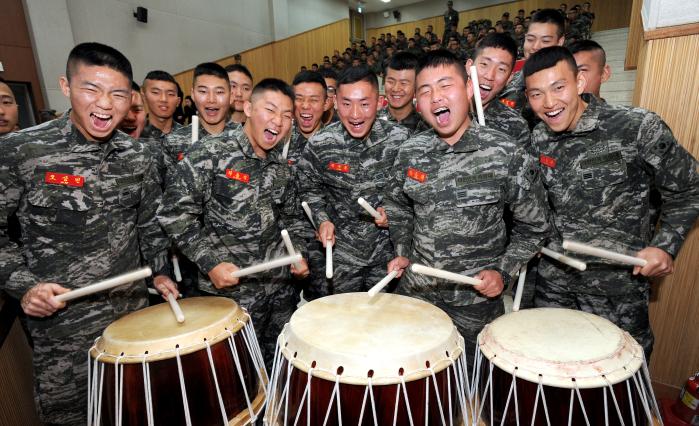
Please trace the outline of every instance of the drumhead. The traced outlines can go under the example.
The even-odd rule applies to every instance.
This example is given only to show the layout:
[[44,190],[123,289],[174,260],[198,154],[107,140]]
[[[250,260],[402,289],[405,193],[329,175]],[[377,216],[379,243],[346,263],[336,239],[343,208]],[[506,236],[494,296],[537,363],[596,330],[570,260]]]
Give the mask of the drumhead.
[[281,334],[279,342],[283,355],[297,368],[305,372],[311,369],[313,376],[335,381],[338,376],[341,383],[366,384],[370,374],[373,385],[399,383],[401,371],[406,381],[419,379],[430,374],[428,364],[436,373],[453,364],[463,351],[463,339],[458,333],[451,320],[445,312],[426,302],[405,296],[383,293],[371,298],[365,293],[348,293],[324,297],[305,304],[295,312]]
[[137,311],[123,317],[109,325],[98,339],[90,353],[93,358],[99,356],[100,361],[112,363],[122,354],[119,363],[139,363],[144,360],[149,361],[172,358],[176,356],[178,344],[180,356],[206,348],[206,342],[212,345],[230,336],[229,331],[235,333],[247,323],[249,316],[235,301],[224,297],[194,297],[182,299],[178,302],[185,316],[184,323],[178,323],[168,303],[163,303]]
[[538,383],[540,375],[544,385],[566,388],[596,388],[624,381],[639,370],[643,362],[643,352],[641,346],[628,334],[606,319],[586,312],[553,308],[538,308],[518,311],[502,316],[486,326],[478,336],[481,353],[500,369],[528,381]]

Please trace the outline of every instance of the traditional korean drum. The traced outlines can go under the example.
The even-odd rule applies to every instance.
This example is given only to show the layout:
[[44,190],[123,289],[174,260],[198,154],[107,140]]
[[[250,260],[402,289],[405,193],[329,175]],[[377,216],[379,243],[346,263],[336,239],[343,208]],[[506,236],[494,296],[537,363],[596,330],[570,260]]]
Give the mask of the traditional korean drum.
[[88,425],[245,425],[253,423],[261,411],[266,399],[267,378],[261,353],[249,315],[232,300],[221,297],[198,297],[183,299],[179,303],[186,319],[179,324],[167,303],[153,306],[131,313],[108,326],[89,351],[88,366]]
[[540,308],[518,311],[502,316],[486,326],[477,338],[480,350],[475,362],[476,377],[473,381],[474,397],[473,421],[480,419],[487,424],[500,425],[639,425],[652,424],[660,418],[642,348],[631,336],[606,319],[584,312],[564,309]]
[[461,425],[466,417],[468,380],[462,338],[445,312],[425,302],[404,296],[382,293],[372,299],[365,293],[347,293],[320,298],[304,305],[295,312],[279,337],[270,387],[270,394],[265,416],[265,425]]

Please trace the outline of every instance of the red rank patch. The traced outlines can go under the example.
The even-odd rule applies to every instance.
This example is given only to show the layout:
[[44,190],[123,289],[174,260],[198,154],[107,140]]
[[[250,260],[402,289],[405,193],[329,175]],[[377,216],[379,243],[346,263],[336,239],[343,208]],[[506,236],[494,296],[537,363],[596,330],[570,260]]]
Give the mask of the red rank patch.
[[557,162],[554,158],[541,154],[540,157],[540,163],[550,168],[555,168]]
[[290,165],[290,166],[294,164],[295,162],[294,160],[290,159],[287,160],[288,165]]
[[330,162],[328,166],[329,170],[331,170],[343,173],[347,173],[350,171],[350,167],[348,164],[344,164],[332,162]]
[[515,108],[516,106],[516,102],[512,100],[505,98],[500,99],[500,101],[501,103],[511,108]]
[[177,161],[182,161],[184,158],[184,154],[183,152],[179,152],[177,155]]
[[248,183],[250,182],[250,178],[249,174],[244,173],[231,169],[226,169],[226,176],[230,179],[236,180],[247,184]]
[[45,174],[45,183],[60,185],[64,185],[72,187],[83,187],[85,179],[79,175],[73,175],[53,172],[47,171]]
[[408,168],[407,175],[410,178],[421,183],[425,182],[427,178],[427,174],[426,173],[414,168]]

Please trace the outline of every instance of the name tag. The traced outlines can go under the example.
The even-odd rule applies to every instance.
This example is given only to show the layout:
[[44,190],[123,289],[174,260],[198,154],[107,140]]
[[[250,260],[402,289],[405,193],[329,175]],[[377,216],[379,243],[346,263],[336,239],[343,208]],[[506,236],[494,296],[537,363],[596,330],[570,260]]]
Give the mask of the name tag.
[[428,175],[424,172],[414,168],[408,168],[407,175],[408,178],[412,179],[421,183],[424,183],[427,179]]
[[330,162],[328,166],[329,170],[331,170],[343,173],[347,173],[350,171],[350,167],[348,164],[344,164],[340,163]]
[[540,163],[550,168],[555,168],[557,162],[554,158],[541,154],[540,157]]
[[45,174],[45,183],[51,184],[62,185],[73,187],[83,187],[85,179],[81,176],[77,175],[73,175],[54,172],[47,171]]
[[250,178],[249,174],[244,173],[231,169],[226,169],[226,176],[230,179],[239,181],[247,184],[250,182]]

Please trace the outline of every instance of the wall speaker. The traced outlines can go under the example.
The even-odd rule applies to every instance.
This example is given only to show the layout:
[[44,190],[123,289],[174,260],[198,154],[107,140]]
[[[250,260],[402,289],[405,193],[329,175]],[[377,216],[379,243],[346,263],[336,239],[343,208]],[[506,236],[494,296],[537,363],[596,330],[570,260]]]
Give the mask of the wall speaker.
[[135,16],[138,22],[147,23],[148,21],[148,9],[143,7],[138,6],[133,14],[134,18]]

